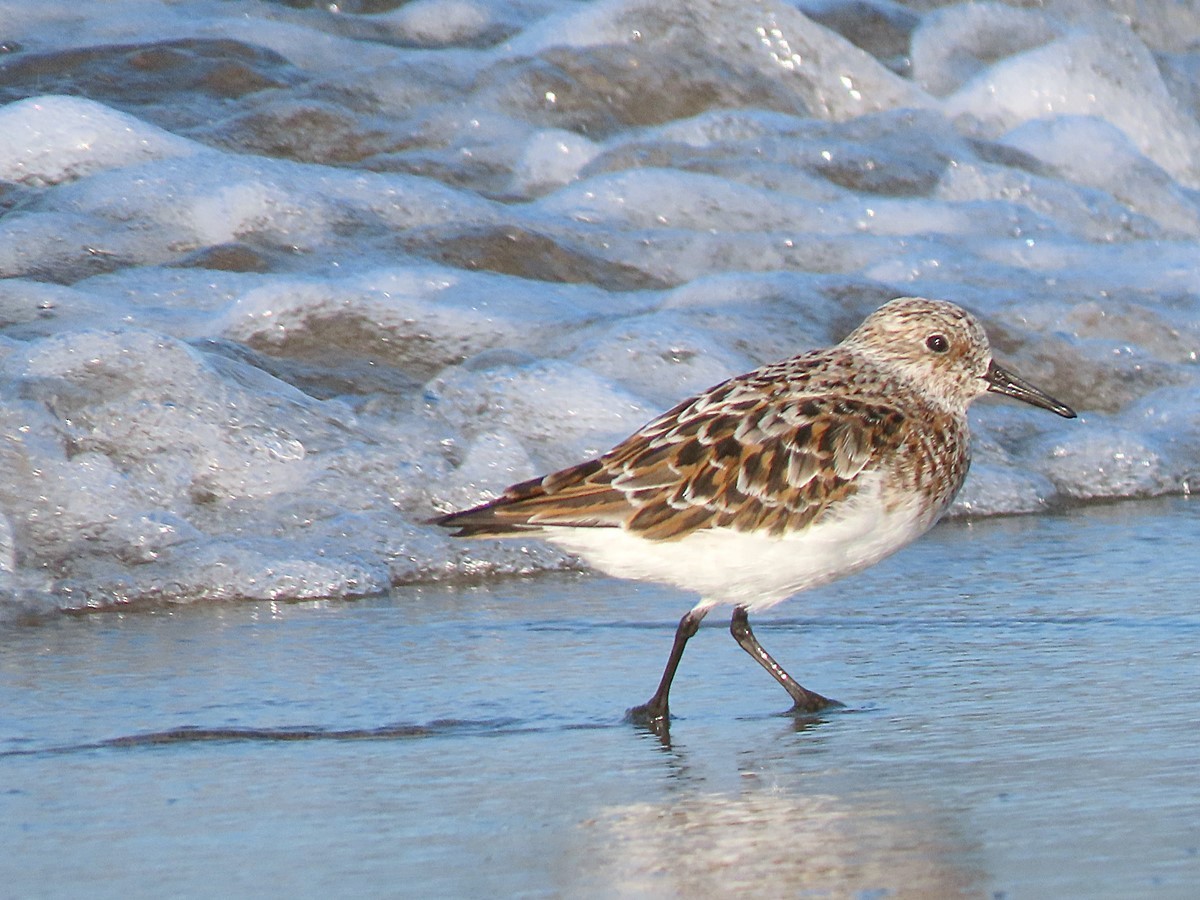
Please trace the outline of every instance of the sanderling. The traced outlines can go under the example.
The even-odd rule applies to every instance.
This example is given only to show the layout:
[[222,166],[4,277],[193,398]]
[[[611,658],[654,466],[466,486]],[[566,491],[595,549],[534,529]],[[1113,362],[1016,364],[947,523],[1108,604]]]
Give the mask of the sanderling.
[[813,712],[836,703],[799,685],[760,644],[749,626],[748,612],[768,609],[796,592],[866,568],[920,536],[938,520],[962,486],[969,466],[968,406],[974,398],[990,390],[1072,418],[1075,411],[995,363],[983,328],[972,315],[950,302],[902,297],[880,307],[836,347],[808,352],[730,379],[672,408],[595,460],[509,487],[495,500],[433,520],[462,537],[539,536],[581,556],[594,567],[616,577],[660,582],[698,593],[701,601],[681,618],[659,687],[649,701],[628,711],[632,720],[658,726],[669,721],[668,692],[686,644],[712,606],[732,603],[731,631],[737,642],[789,692],[797,712]]

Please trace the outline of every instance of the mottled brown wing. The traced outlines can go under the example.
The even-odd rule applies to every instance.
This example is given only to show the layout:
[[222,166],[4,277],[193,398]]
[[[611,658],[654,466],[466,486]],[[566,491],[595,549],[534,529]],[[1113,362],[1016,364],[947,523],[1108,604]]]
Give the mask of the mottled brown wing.
[[656,541],[677,539],[700,528],[727,527],[740,531],[762,531],[775,535],[805,527],[831,505],[855,493],[858,475],[874,467],[881,458],[900,444],[905,417],[891,406],[829,396],[797,396],[782,401],[763,397],[751,404],[747,399],[679,421],[678,425],[622,462],[620,473],[613,478],[613,486],[627,494],[635,510],[626,527]]
[[511,487],[498,500],[438,520],[439,524],[460,528],[459,535],[500,535],[555,526],[626,527],[650,540],[675,540],[702,528],[728,527],[743,531],[761,529],[773,535],[804,527],[830,505],[854,493],[856,477],[902,443],[905,416],[882,399],[870,402],[822,393],[808,395],[789,391],[783,399],[773,385],[759,381],[735,380],[666,413],[598,459]]

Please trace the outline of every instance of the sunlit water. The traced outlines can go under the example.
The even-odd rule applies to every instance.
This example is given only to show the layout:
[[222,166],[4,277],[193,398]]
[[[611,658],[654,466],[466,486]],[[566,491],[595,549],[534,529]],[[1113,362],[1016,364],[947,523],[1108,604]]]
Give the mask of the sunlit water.
[[376,600],[285,605],[263,602],[75,616],[10,628],[0,639],[0,880],[9,896],[140,897],[228,893],[309,896],[787,895],[810,890],[821,896],[1190,897],[1200,877],[1199,727],[1200,615],[1196,608],[1200,506],[1175,499],[946,526],[875,570],[793,601],[757,621],[759,638],[807,685],[842,699],[848,708],[808,722],[784,715],[787,697],[734,643],[714,613],[688,650],[674,694],[675,717],[667,741],[622,721],[623,709],[650,694],[687,596],[591,576],[548,576],[462,588],[403,588]]

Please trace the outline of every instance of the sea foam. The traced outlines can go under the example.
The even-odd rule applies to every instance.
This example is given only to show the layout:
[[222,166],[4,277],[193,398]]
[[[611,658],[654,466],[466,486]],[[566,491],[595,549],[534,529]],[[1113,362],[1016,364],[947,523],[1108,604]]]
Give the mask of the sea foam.
[[493,496],[508,484],[599,452],[684,396],[768,361],[838,340],[886,298],[915,293],[960,301],[982,316],[999,359],[1081,410],[1071,423],[999,400],[972,408],[977,463],[952,515],[1031,513],[1077,502],[1191,491],[1200,474],[1200,420],[1194,404],[1200,317],[1197,274],[1200,64],[1185,22],[1167,8],[1115,19],[1104,4],[884,5],[865,19],[853,0],[802,3],[428,0],[362,12],[278,4],[122,2],[100,6],[44,4],[7,19],[0,138],[0,603],[7,612],[235,598],[308,598],[376,593],[400,582],[565,568],[579,563],[537,542],[455,542],[425,522],[435,513]]

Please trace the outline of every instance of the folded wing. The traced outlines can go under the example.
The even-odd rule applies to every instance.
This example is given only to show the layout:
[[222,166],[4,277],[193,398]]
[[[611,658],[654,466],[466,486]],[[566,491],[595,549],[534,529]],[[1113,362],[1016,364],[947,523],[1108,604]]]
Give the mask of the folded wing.
[[781,397],[777,380],[736,379],[667,412],[599,458],[510,487],[497,500],[434,520],[443,526],[457,528],[456,536],[507,536],[556,527],[623,527],[653,541],[677,540],[700,529],[725,527],[741,531],[760,530],[775,535],[804,528],[833,504],[855,493],[858,480],[904,440],[906,417],[884,399],[866,401],[818,391],[808,394],[794,388]]

